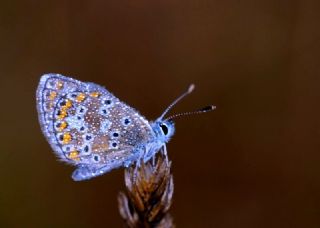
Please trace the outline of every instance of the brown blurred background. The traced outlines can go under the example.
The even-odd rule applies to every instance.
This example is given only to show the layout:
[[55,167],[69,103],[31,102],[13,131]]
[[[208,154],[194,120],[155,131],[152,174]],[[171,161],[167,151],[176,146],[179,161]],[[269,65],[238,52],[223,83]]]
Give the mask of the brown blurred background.
[[122,227],[122,221],[118,213],[116,197],[119,191],[124,189],[123,170],[117,170],[98,178],[79,183],[73,182],[70,177],[73,168],[57,161],[40,130],[35,105],[35,92],[40,76],[45,73],[55,72],[104,85],[119,98],[137,109],[150,120],[157,118],[165,107],[191,83],[196,83],[196,91],[176,107],[173,112],[192,110],[208,104],[214,104],[218,107],[215,112],[178,120],[176,134],[168,147],[170,157],[173,161],[175,184],[174,202],[171,212],[178,227],[212,227],[216,228],[239,227],[320,227],[320,29],[320,2],[316,0],[283,0],[235,1],[202,0],[122,1],[115,0],[71,1],[16,1],[0,2],[0,93],[1,97],[0,168],[0,227]]

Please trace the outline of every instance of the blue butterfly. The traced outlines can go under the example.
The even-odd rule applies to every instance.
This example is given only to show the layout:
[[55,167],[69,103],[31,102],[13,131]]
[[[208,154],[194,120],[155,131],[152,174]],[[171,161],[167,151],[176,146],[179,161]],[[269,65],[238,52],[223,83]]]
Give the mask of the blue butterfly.
[[194,89],[194,85],[191,85],[188,90],[172,103],[156,121],[150,122],[137,111],[127,105],[112,94],[103,87],[93,83],[87,83],[57,74],[46,74],[41,77],[36,94],[37,107],[41,128],[44,134],[56,155],[63,161],[76,166],[78,168],[72,173],[72,178],[76,181],[86,180],[103,174],[119,167],[127,167],[134,163],[139,167],[141,161],[146,162],[152,158],[160,149],[167,156],[166,144],[174,133],[175,128],[172,120],[178,116],[196,113],[201,113],[213,110],[215,106],[209,106],[197,111],[178,114],[165,119],[163,118],[171,108],[179,101]]

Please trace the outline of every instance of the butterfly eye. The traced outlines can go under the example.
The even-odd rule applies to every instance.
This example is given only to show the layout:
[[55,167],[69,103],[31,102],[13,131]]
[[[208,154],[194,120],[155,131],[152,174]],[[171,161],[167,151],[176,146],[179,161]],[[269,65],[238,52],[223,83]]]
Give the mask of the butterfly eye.
[[169,134],[168,133],[168,127],[164,124],[160,124],[160,127],[162,131],[164,134],[165,135]]

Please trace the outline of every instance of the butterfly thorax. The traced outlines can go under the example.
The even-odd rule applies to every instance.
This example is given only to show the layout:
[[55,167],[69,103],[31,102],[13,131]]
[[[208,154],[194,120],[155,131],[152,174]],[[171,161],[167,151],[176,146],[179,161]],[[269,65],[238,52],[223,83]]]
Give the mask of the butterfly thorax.
[[171,137],[174,133],[174,126],[173,122],[165,121],[159,119],[151,123],[151,128],[153,132],[153,137],[150,137],[149,141],[144,144],[143,152],[144,150],[143,158],[144,162],[145,162],[151,159],[156,153],[160,151],[162,147],[164,147],[166,143],[170,140]]

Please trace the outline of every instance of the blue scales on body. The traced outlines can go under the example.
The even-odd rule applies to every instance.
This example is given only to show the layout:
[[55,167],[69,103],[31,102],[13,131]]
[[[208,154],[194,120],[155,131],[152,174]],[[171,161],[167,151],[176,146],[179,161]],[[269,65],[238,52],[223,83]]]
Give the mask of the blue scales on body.
[[[140,164],[140,161],[147,162],[162,148],[166,155],[166,150],[165,146],[174,132],[174,125],[172,119],[178,116],[191,113],[182,113],[163,120],[164,116],[173,105],[193,90],[193,86],[173,103],[167,109],[160,118],[153,122],[148,122],[139,112],[125,104],[104,88],[96,84],[83,82],[57,74],[46,74],[41,77],[36,96],[37,102],[37,107],[41,128],[53,150],[60,160],[76,166],[78,168],[72,173],[72,178],[76,181],[86,180],[103,174],[119,167],[127,167],[134,163]],[[209,106],[203,109],[192,113],[199,113],[213,110],[214,106]]]

